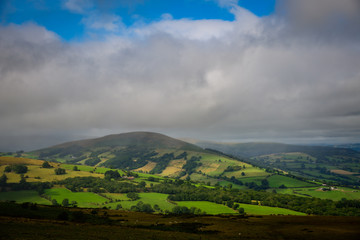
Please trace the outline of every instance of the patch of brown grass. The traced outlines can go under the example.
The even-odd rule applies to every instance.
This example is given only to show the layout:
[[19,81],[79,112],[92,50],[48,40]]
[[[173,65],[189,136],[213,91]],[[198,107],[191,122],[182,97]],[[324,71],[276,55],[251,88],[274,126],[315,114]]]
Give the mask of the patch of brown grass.
[[342,175],[352,175],[357,173],[347,171],[345,170],[331,170],[331,172]]
[[146,165],[140,168],[134,170],[134,171],[138,171],[149,172],[153,169],[155,168],[156,164],[157,163],[149,161]]

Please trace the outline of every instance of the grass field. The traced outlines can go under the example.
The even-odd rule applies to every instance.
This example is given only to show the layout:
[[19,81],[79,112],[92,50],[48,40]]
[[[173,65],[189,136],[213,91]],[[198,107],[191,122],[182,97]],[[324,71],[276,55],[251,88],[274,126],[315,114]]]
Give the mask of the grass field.
[[72,192],[69,190],[65,188],[54,188],[52,189],[46,189],[44,194],[48,196],[52,199],[56,199],[57,202],[61,204],[61,203],[66,197],[71,203],[71,201],[75,201],[77,202],[79,207],[99,207],[103,204],[109,200],[105,198],[98,195],[94,193],[88,192]]
[[[91,172],[102,174],[104,174],[106,171],[113,170],[113,169],[102,167],[97,167],[82,165],[65,164],[61,164],[61,167],[68,170],[71,170],[75,167],[73,166],[77,166],[77,167],[80,171]],[[124,173],[123,171],[118,169],[119,172],[122,176]]]
[[111,207],[111,209],[116,209],[117,204],[121,204],[122,208],[128,210],[133,206],[137,204],[140,200],[141,201],[146,204],[150,204],[152,207],[156,204],[163,210],[169,210],[170,212],[175,205],[167,201],[168,194],[154,193],[139,193],[139,195],[140,199],[135,201],[124,200],[127,199],[126,195],[122,194],[114,194],[108,195],[107,193],[107,196],[109,196],[115,200],[116,199],[123,200],[118,202],[109,203],[104,206],[109,207]]
[[45,205],[50,204],[50,201],[47,200],[39,196],[38,192],[31,190],[23,190],[21,191],[16,191],[4,192],[0,192],[0,201],[16,201],[17,203],[30,202],[39,204],[43,204]]
[[240,207],[244,208],[246,214],[257,215],[297,215],[302,216],[306,215],[305,213],[297,212],[292,210],[281,208],[272,207],[255,205],[247,204],[240,204],[239,203]]
[[290,194],[305,197],[314,197],[322,199],[328,199],[336,201],[338,201],[344,198],[351,200],[359,200],[360,198],[360,191],[354,189],[341,187],[334,190],[328,191],[324,191],[318,190],[321,188],[319,187],[310,187],[308,188],[295,188],[281,189],[277,189],[278,194],[279,193],[286,194]]
[[318,188],[308,188],[306,189],[296,190],[297,193],[310,195],[310,196],[319,198],[324,199],[330,199],[336,201],[338,201],[344,198],[351,200],[360,199],[360,191],[358,190],[349,189],[345,188],[340,188],[336,190],[328,191],[319,191]]
[[[93,173],[92,173],[85,171],[78,171],[66,170],[66,174],[62,175],[56,175],[54,171],[55,168],[42,168],[41,166],[37,165],[27,165],[28,169],[28,172],[24,174],[27,182],[49,182],[57,180],[62,180],[67,178],[80,177],[85,177],[90,176],[102,178],[105,176],[103,174]],[[10,183],[16,183],[20,181],[20,174],[16,174],[16,173],[11,172],[9,173],[5,173],[8,178],[7,182]],[[0,174],[4,173],[5,164],[4,166],[0,166]]]
[[202,201],[177,201],[176,203],[180,206],[185,206],[189,208],[194,207],[201,209],[201,210],[206,212],[206,214],[216,215],[217,214],[233,214],[237,213],[236,211],[224,205],[218,204],[212,202]]
[[287,187],[305,187],[314,186],[314,184],[302,181],[292,178],[280,175],[273,175],[266,179],[269,181],[269,186],[272,188],[277,188],[283,184]]

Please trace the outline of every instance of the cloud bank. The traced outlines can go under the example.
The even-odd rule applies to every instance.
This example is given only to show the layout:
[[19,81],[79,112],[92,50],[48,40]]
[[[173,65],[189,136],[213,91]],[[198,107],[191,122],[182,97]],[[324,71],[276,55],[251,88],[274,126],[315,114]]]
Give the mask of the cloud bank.
[[[237,6],[230,8],[236,17],[235,21],[177,19],[166,18],[149,24],[137,24],[128,28],[116,25],[120,18],[110,18],[109,33],[101,40],[88,40],[80,42],[64,42],[54,33],[36,24],[9,25],[0,27],[0,131],[3,144],[8,137],[39,135],[44,136],[99,136],[110,133],[138,130],[160,131],[174,136],[221,140],[267,140],[309,143],[318,141],[331,142],[359,141],[360,131],[360,86],[359,1],[344,0],[340,6],[337,1],[320,1],[288,1],[280,4],[277,13],[272,16],[260,18]],[[68,8],[79,12],[84,11],[81,1],[68,1]],[[104,23],[99,20],[98,25],[94,19],[89,20],[94,28]],[[113,29],[122,29],[120,34],[114,34]],[[234,1],[219,1],[224,5]],[[41,146],[50,145],[48,141]]]

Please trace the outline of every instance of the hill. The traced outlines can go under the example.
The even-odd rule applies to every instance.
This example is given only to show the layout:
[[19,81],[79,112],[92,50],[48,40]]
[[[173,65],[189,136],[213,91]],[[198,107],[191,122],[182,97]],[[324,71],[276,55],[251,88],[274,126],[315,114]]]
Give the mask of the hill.
[[176,139],[158,133],[144,132],[132,132],[120,134],[112,135],[99,138],[70,142],[65,143],[25,154],[25,156],[51,161],[63,163],[87,165],[97,167],[104,167],[131,170],[165,176],[183,178],[189,178],[195,181],[205,181],[214,184],[220,179],[226,180],[234,176],[235,178],[265,176],[270,175],[261,169],[245,163],[237,159],[233,159],[216,152],[205,150],[195,145]]
[[340,183],[346,185],[359,185],[360,165],[360,153],[352,149],[326,146],[305,146],[274,143],[240,143],[228,144],[208,142],[198,142],[197,145],[202,147],[214,149],[237,157],[246,158],[251,163],[265,168],[280,169],[284,171],[289,172],[295,175],[308,178]]
[[82,140],[78,141],[69,142],[58,145],[48,148],[40,150],[38,151],[45,151],[48,149],[61,149],[68,150],[76,147],[83,150],[87,150],[97,148],[105,148],[103,147],[113,148],[131,146],[135,146],[141,148],[152,148],[184,150],[197,151],[202,151],[202,148],[192,144],[179,140],[172,138],[162,134],[150,132],[128,132],[130,133],[115,134],[93,139]]

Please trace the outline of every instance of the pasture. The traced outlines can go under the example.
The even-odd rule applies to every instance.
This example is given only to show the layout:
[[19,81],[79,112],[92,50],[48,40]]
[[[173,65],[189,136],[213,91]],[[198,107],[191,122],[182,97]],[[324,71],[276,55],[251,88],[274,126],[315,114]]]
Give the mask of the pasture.
[[164,211],[167,210],[171,211],[175,204],[171,203],[167,200],[168,194],[154,193],[139,193],[139,197],[141,198],[135,201],[130,201],[126,196],[126,194],[107,194],[105,195],[110,197],[114,200],[118,200],[118,201],[106,204],[103,206],[110,207],[112,208],[110,209],[116,209],[117,204],[121,204],[122,208],[123,209],[130,210],[131,206],[137,205],[136,204],[140,201],[141,201],[146,204],[150,204],[153,208],[156,203],[158,205],[160,209]]
[[295,211],[287,209],[274,207],[263,206],[247,204],[239,204],[240,206],[240,208],[244,208],[246,214],[255,215],[297,215],[302,216],[307,215],[304,213]]
[[189,208],[194,207],[201,209],[201,210],[206,212],[206,214],[214,215],[221,214],[234,214],[238,213],[234,210],[224,205],[218,204],[212,202],[204,201],[178,201],[176,202],[178,206],[184,206]]
[[284,185],[289,188],[296,187],[310,187],[316,185],[311,183],[310,183],[298,180],[299,179],[291,178],[286,176],[278,175],[273,175],[267,178],[267,179],[271,188],[277,188],[281,186],[282,185]]
[[76,201],[78,206],[81,207],[97,208],[104,204],[109,200],[105,198],[94,193],[88,192],[72,192],[69,190],[65,188],[55,188],[51,189],[46,189],[44,194],[52,199],[55,199],[60,205],[62,201],[66,198],[68,199],[71,204],[72,201]]
[[38,192],[33,190],[23,190],[21,191],[14,191],[4,192],[0,192],[0,201],[14,201],[18,203],[30,202],[33,203],[48,205],[51,204],[48,200],[39,196]]

